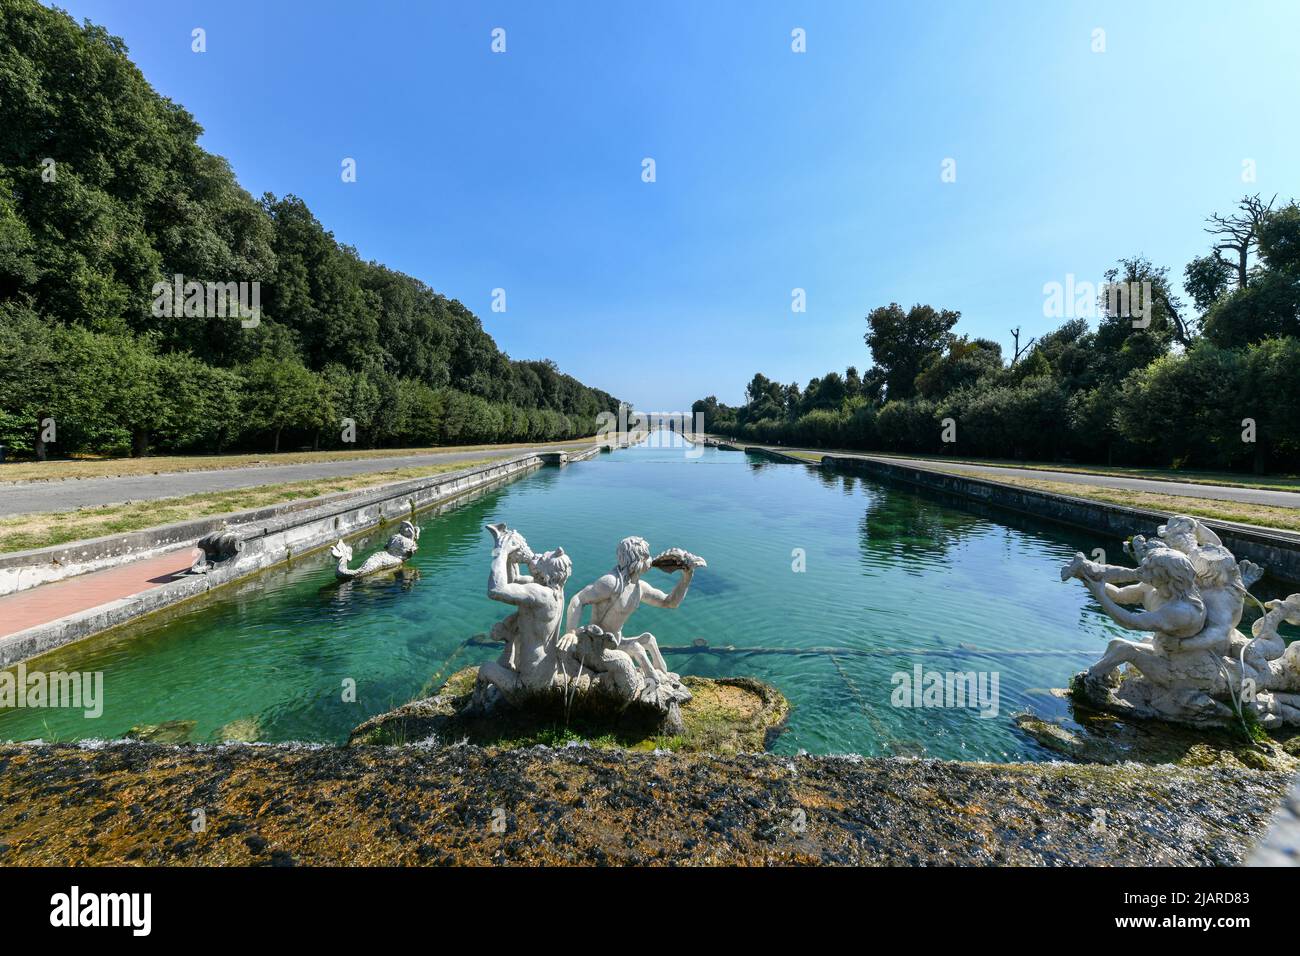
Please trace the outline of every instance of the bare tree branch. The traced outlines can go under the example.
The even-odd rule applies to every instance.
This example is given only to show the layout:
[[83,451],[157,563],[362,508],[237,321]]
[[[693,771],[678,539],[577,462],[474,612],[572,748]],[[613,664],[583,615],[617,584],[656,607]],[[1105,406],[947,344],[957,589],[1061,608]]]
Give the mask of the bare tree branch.
[[[1227,265],[1236,272],[1238,289],[1246,288],[1249,278],[1249,256],[1258,247],[1258,229],[1265,217],[1269,214],[1276,199],[1276,194],[1266,203],[1257,195],[1243,197],[1238,204],[1238,212],[1228,216],[1213,214],[1207,218],[1206,232],[1214,236],[1223,238],[1212,247],[1215,259]],[[1236,261],[1222,254],[1232,252]]]
[[1010,364],[1013,368],[1023,353],[1027,353],[1036,340],[1036,337],[1029,339],[1026,343],[1023,348],[1019,345],[1019,341],[1021,332],[1020,327],[1010,330],[1013,340],[1013,357]]

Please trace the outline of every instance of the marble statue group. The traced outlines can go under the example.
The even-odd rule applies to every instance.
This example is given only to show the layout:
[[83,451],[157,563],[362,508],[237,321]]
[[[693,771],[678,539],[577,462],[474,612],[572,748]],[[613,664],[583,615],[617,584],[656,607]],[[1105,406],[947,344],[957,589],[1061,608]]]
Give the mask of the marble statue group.
[[[1300,641],[1288,646],[1278,630],[1282,623],[1300,624],[1300,593],[1261,605],[1248,590],[1263,576],[1263,569],[1249,561],[1238,561],[1211,529],[1191,516],[1174,516],[1150,539],[1136,535],[1125,547],[1137,564],[1134,568],[1092,562],[1079,553],[1061,572],[1062,580],[1079,579],[1110,618],[1125,628],[1150,634],[1143,640],[1112,639],[1102,657],[1076,679],[1076,688],[1086,700],[1109,711],[1194,725],[1246,724],[1251,717],[1266,728],[1300,724]],[[1250,639],[1238,630],[1247,599],[1265,612],[1253,624]]]
[[[480,666],[475,697],[478,706],[490,708],[500,700],[516,705],[532,694],[561,693],[568,699],[580,694],[603,693],[625,706],[638,702],[660,711],[669,727],[680,722],[679,706],[692,697],[679,675],[670,671],[651,632],[625,633],[626,622],[642,603],[659,608],[677,608],[688,591],[694,572],[707,562],[677,547],[652,558],[648,543],[640,537],[626,537],[617,545],[614,568],[565,601],[565,587],[572,570],[572,561],[562,548],[537,554],[520,533],[501,524],[488,525],[494,544],[488,584],[488,598],[515,606],[515,612],[496,624],[491,635],[505,645],[498,659]],[[680,576],[674,588],[666,594],[643,578],[652,566]],[[590,608],[589,623],[582,624],[585,608]]]
[[[1074,680],[1075,695],[1095,706],[1120,714],[1204,726],[1254,723],[1265,728],[1300,725],[1300,641],[1288,645],[1279,628],[1300,625],[1300,593],[1261,604],[1248,590],[1263,577],[1263,569],[1248,560],[1238,561],[1212,529],[1191,516],[1173,516],[1149,538],[1138,534],[1124,545],[1136,567],[1095,562],[1078,553],[1061,571],[1061,580],[1079,580],[1114,623],[1147,636],[1139,640],[1112,638],[1100,659]],[[654,635],[626,627],[640,605],[671,609],[680,606],[703,559],[676,547],[653,557],[645,539],[631,535],[618,543],[613,568],[566,600],[566,587],[574,565],[562,548],[536,553],[518,531],[501,524],[487,525],[493,541],[487,596],[516,609],[493,626],[492,637],[504,646],[498,658],[479,667],[472,707],[487,712],[500,703],[519,707],[536,695],[560,695],[567,704],[582,695],[602,695],[623,709],[636,703],[659,712],[667,729],[680,725],[680,705],[692,698],[679,675],[669,670]],[[386,547],[357,568],[349,568],[352,550],[341,541],[333,548],[338,578],[347,579],[402,567],[418,548],[419,529],[405,521]],[[644,578],[652,567],[680,576],[671,591],[661,591]],[[1239,630],[1247,600],[1260,608],[1249,638]]]
[[[501,524],[487,525],[494,542],[487,597],[516,607],[515,612],[496,624],[491,635],[505,646],[499,658],[480,667],[473,706],[486,711],[501,701],[519,705],[531,694],[558,692],[570,701],[585,693],[606,694],[623,708],[637,702],[661,713],[666,730],[680,724],[679,705],[692,698],[679,675],[669,670],[652,632],[624,633],[627,620],[641,604],[676,609],[688,591],[695,570],[707,566],[704,560],[680,548],[670,548],[652,559],[647,541],[634,535],[618,543],[614,568],[566,601],[565,589],[573,564],[562,548],[537,554],[520,533]],[[343,581],[402,569],[418,549],[419,528],[405,520],[383,550],[373,554],[357,568],[350,567],[353,549],[340,539],[330,551],[337,561],[336,577]],[[651,567],[682,575],[673,589],[665,594],[643,578]],[[585,626],[581,621],[588,606],[591,614]]]

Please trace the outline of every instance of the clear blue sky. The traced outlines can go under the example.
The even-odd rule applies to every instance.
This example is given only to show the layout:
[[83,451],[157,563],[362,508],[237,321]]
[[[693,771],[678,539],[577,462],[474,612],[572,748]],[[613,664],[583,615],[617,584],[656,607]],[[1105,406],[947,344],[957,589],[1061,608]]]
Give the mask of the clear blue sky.
[[[735,403],[755,370],[787,383],[870,361],[862,340],[865,313],[878,304],[923,302],[963,312],[958,330],[1007,342],[1013,324],[1034,336],[1060,323],[1043,317],[1043,284],[1074,275],[1094,281],[1118,257],[1142,253],[1175,273],[1207,247],[1201,220],[1248,192],[1300,196],[1300,4],[1292,2],[832,2],[553,2],[66,0],[60,5],[121,35],[151,84],[197,115],[205,148],[225,156],[250,192],[297,193],[341,241],[466,303],[513,358],[550,357],[579,378],[652,410],[678,410],[707,393]],[[358,183],[340,181],[342,158],[357,159]],[[807,313],[790,312],[793,287],[807,289]],[[191,53],[192,28],[207,30],[207,53]],[[656,159],[657,183],[641,182],[642,158]],[[494,27],[506,29],[507,53],[489,50]],[[489,311],[495,287],[506,289],[508,312]],[[794,27],[806,29],[807,53],[789,49]],[[957,182],[941,183],[941,163],[956,159]],[[1258,182],[1242,183],[1242,159],[1255,160]],[[1106,53],[1091,52],[1093,29],[1105,29]]]

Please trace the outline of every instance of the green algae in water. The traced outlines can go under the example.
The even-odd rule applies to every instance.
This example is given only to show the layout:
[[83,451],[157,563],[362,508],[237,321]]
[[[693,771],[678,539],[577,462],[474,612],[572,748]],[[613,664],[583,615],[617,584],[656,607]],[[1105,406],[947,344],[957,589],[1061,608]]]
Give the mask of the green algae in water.
[[[799,465],[775,464],[736,452],[641,446],[561,468],[547,468],[423,521],[414,574],[339,584],[324,550],[220,591],[213,596],[28,662],[28,669],[104,672],[103,716],[87,720],[80,711],[48,709],[0,711],[0,740],[114,738],[136,727],[193,721],[190,741],[220,741],[233,725],[256,728],[261,741],[342,742],[363,720],[425,694],[455,672],[497,656],[497,649],[466,642],[512,610],[485,597],[491,542],[482,525],[501,520],[522,531],[536,550],[563,546],[575,561],[569,596],[614,565],[615,544],[629,533],[646,536],[654,552],[679,545],[708,559],[680,609],[640,608],[628,627],[655,633],[674,670],[706,677],[753,676],[777,686],[793,704],[787,730],[774,746],[778,752],[902,754],[1001,761],[1055,757],[1012,724],[1011,714],[1034,705],[1038,688],[1062,687],[1121,631],[1094,606],[1083,588],[1059,581],[1058,568],[1075,553],[1118,543],[1011,516],[995,520],[935,502],[924,494]],[[918,663],[925,671],[998,673],[998,714],[985,719],[974,708],[894,707],[895,674],[911,674]],[[359,556],[384,545],[390,527],[354,544]],[[667,591],[674,578],[652,570],[649,580]]]

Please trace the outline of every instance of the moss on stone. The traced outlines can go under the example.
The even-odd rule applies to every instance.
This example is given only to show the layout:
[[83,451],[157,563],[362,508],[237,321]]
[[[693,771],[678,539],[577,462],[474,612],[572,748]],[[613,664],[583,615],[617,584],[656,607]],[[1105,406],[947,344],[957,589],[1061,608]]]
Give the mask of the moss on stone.
[[549,746],[582,745],[604,748],[723,753],[762,752],[784,726],[790,709],[786,698],[770,685],[752,678],[683,678],[693,696],[681,709],[683,728],[679,733],[663,734],[661,714],[648,708],[623,708],[613,701],[592,695],[570,709],[558,695],[544,695],[522,707],[499,706],[489,715],[476,715],[466,711],[478,673],[475,666],[454,673],[433,696],[414,701],[366,721],[352,732],[348,745],[403,745],[434,739],[447,743],[463,741],[497,749],[514,749],[541,744]]
[[197,722],[193,720],[170,720],[157,724],[143,724],[134,726],[124,734],[127,738],[155,743],[174,744],[184,743],[190,741]]
[[[927,760],[633,752],[623,749],[424,747],[170,746],[128,741],[102,746],[0,744],[0,865],[200,865],[204,866],[477,864],[1026,865],[1238,865],[1263,833],[1290,783],[1290,775],[1237,768],[1052,763],[1004,765]],[[211,825],[197,833],[188,826],[194,807],[205,807]]]
[[1014,720],[1020,730],[1051,751],[1083,763],[1116,764],[1130,761],[1147,764],[1172,764],[1188,767],[1225,767],[1267,770],[1293,770],[1300,767],[1300,747],[1286,747],[1266,734],[1261,741],[1243,742],[1241,728],[1193,728],[1161,721],[1124,718],[1089,706],[1073,689],[1054,691],[1055,704],[1046,703],[1043,714],[1028,712],[1015,715]]

